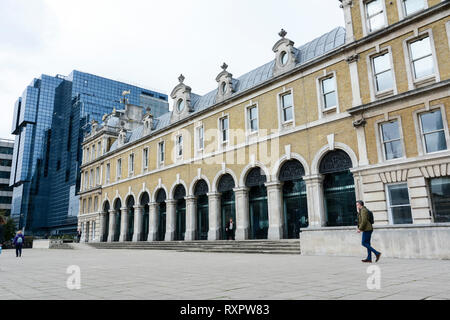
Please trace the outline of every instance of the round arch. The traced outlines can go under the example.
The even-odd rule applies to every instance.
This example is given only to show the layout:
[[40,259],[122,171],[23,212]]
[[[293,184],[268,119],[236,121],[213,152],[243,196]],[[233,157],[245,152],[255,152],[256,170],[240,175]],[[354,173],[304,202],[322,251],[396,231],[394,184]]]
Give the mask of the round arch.
[[163,189],[166,195],[166,200],[169,194],[167,189],[164,184],[160,184],[162,185],[158,185],[154,190],[152,197],[151,196],[152,202],[157,202],[157,197],[159,190]]
[[[319,174],[319,169],[322,158],[324,157],[326,153],[327,153],[334,150],[330,150],[329,145],[325,145],[317,152],[312,162],[311,169],[311,174]],[[352,167],[355,168],[358,166],[358,161],[357,157],[355,153],[350,147],[345,144],[336,141],[335,145],[335,149],[339,149],[347,153],[347,154],[350,158],[352,162]]]
[[261,163],[260,162],[256,162],[253,164],[248,164],[243,170],[240,177],[239,184],[240,187],[245,187],[246,183],[246,179],[249,172],[254,168],[258,167],[263,171],[265,175],[267,180],[266,182],[271,182],[271,179],[272,177],[267,167]]
[[183,185],[183,186],[185,190],[186,194],[187,197],[187,193],[189,189],[186,184],[182,179],[179,179],[179,181],[176,181],[172,186],[169,194],[166,193],[169,198],[170,196],[170,199],[174,199],[174,195],[175,189],[178,185]]
[[300,163],[303,167],[305,172],[305,176],[309,176],[310,174],[310,169],[306,160],[300,155],[292,152],[289,158],[286,154],[278,160],[273,168],[272,173],[272,181],[279,181],[279,177],[280,171],[284,164],[289,161],[294,160],[296,160],[300,162]]
[[225,170],[222,170],[217,173],[213,181],[212,190],[212,192],[217,192],[218,188],[218,184],[223,175],[228,174],[230,174],[234,181],[235,188],[237,185],[238,187],[238,179],[235,173],[230,169],[226,168]]
[[203,175],[195,177],[195,178],[191,183],[191,184],[189,188],[189,193],[187,193],[191,196],[194,195],[195,187],[198,181],[203,180],[205,181],[208,187],[208,190],[210,193],[211,189],[211,185],[207,177]]

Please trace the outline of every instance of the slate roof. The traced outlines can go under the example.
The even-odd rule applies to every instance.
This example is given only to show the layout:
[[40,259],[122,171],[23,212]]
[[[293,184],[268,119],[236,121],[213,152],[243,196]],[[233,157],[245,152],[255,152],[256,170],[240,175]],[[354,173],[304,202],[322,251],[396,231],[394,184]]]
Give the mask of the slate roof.
[[[345,44],[346,36],[346,30],[342,27],[337,27],[331,31],[297,48],[297,55],[296,57],[298,62],[296,66],[299,66],[305,63]],[[273,77],[273,70],[275,63],[275,59],[233,80],[233,85],[235,92],[231,95],[233,96],[256,86],[268,80]],[[214,105],[218,89],[216,89],[202,96],[191,92],[191,104],[194,109],[192,114],[208,108]],[[172,110],[153,120],[155,121],[154,130],[159,130],[170,125]],[[126,143],[137,140],[142,137],[143,127],[142,125],[127,135]],[[111,147],[110,151],[117,149],[117,140]]]

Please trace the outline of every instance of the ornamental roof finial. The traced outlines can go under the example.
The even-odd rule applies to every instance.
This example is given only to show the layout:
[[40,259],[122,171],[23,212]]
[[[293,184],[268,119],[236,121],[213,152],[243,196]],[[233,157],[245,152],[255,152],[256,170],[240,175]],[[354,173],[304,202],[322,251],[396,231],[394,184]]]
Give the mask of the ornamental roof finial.
[[182,74],[178,77],[179,82],[182,83],[184,82],[185,78]]
[[228,65],[224,62],[222,66],[221,67],[225,72],[228,67]]
[[278,35],[282,38],[286,38],[285,37],[287,34],[287,32],[283,29],[282,28]]

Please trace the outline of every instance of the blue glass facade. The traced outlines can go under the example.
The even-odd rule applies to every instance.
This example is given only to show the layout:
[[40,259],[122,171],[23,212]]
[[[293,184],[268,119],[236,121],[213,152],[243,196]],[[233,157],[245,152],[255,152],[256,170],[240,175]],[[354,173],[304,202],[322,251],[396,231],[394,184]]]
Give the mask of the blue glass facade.
[[151,108],[153,115],[158,116],[169,111],[167,95],[124,83],[77,71],[73,71],[69,76],[59,76],[54,77],[43,75],[38,79],[34,79],[15,104],[12,133],[16,135],[10,184],[14,188],[11,215],[19,227],[37,234],[60,232],[71,232],[76,230],[78,209],[79,203],[76,194],[79,190],[81,155],[81,144],[84,132],[92,119],[100,122],[103,115],[111,112],[113,108],[122,109],[120,101],[123,91],[131,91],[127,97],[129,103]]

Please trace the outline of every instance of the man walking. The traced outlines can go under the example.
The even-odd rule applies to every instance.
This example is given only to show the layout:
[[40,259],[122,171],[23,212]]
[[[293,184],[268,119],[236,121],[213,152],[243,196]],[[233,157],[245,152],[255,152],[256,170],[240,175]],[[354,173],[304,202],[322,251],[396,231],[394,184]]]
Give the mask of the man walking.
[[369,214],[369,210],[365,207],[363,201],[359,200],[356,203],[358,214],[357,213],[358,221],[358,228],[357,232],[360,233],[362,232],[362,244],[367,250],[368,254],[366,259],[362,260],[362,262],[367,263],[372,263],[372,251],[376,257],[376,263],[380,259],[381,253],[377,251],[371,247],[371,237],[373,230],[372,224],[373,222],[373,215]]
[[13,241],[16,251],[16,257],[21,257],[23,245],[25,241],[24,237],[21,230],[19,230],[16,235]]

